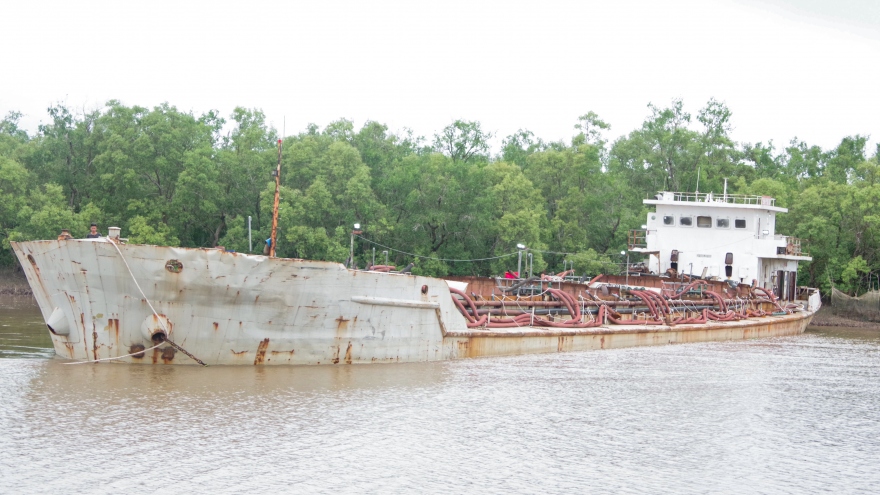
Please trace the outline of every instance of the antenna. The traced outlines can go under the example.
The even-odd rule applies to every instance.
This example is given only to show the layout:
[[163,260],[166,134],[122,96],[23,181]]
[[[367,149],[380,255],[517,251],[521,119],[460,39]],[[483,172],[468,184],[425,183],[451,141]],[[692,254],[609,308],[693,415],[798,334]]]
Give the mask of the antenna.
[[276,249],[277,227],[279,204],[280,174],[281,170],[282,148],[282,139],[278,139],[278,160],[276,169],[274,173],[276,183],[275,188],[271,235],[271,242],[269,254],[270,257],[275,257]]
[[702,166],[698,167],[698,174],[696,187],[695,194],[698,194],[699,192],[699,185],[700,177],[701,167]]

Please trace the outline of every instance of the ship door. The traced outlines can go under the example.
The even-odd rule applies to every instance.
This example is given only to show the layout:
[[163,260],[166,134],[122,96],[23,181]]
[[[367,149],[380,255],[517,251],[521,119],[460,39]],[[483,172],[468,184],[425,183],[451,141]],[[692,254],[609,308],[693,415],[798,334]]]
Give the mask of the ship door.
[[758,274],[760,278],[758,285],[768,290],[772,290],[774,286],[774,275],[772,263],[770,263],[765,259],[759,258],[759,270]]

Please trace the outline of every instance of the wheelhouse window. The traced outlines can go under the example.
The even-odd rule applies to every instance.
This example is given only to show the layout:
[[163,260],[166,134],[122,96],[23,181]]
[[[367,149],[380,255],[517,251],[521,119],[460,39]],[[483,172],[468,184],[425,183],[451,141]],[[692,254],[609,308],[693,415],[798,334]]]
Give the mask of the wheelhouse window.
[[674,217],[675,216],[669,215],[664,215],[663,218],[663,224],[669,226],[671,226],[675,224]]
[[693,224],[693,217],[691,216],[681,216],[679,219],[679,224],[680,226],[691,227]]
[[745,229],[746,227],[746,220],[741,218],[736,218],[735,221],[734,227],[738,229]]
[[726,218],[716,218],[716,227],[719,228],[729,228],[730,224],[729,223],[729,218],[724,217]]
[[711,228],[712,226],[712,218],[709,216],[697,216],[697,227],[700,228]]

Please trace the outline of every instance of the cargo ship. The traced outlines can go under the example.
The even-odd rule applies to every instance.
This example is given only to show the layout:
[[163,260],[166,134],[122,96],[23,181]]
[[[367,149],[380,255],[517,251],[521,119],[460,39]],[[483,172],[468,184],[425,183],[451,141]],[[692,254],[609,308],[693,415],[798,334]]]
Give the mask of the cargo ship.
[[802,333],[821,304],[819,290],[797,285],[797,263],[811,260],[801,239],[775,234],[776,214],[787,212],[768,196],[662,192],[643,202],[653,208],[641,229],[629,232],[624,272],[580,278],[570,270],[550,276],[432,278],[381,265],[359,270],[340,263],[229,252],[222,249],[127,244],[117,228],[101,239],[73,239],[64,234],[57,239],[11,243],[45,319],[57,356],[74,361],[132,363],[159,365],[335,365],[367,363],[432,361],[465,358],[574,351],[796,335]]

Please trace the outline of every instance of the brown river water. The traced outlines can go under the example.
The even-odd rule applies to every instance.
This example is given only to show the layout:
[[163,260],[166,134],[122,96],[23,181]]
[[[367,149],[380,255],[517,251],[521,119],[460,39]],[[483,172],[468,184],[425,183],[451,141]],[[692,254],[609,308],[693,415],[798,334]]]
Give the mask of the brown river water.
[[551,493],[880,493],[880,329],[811,328],[802,336],[759,340],[466,360],[438,363],[300,367],[159,367],[113,364],[68,365],[54,356],[40,313],[29,299],[0,299],[0,493]]

